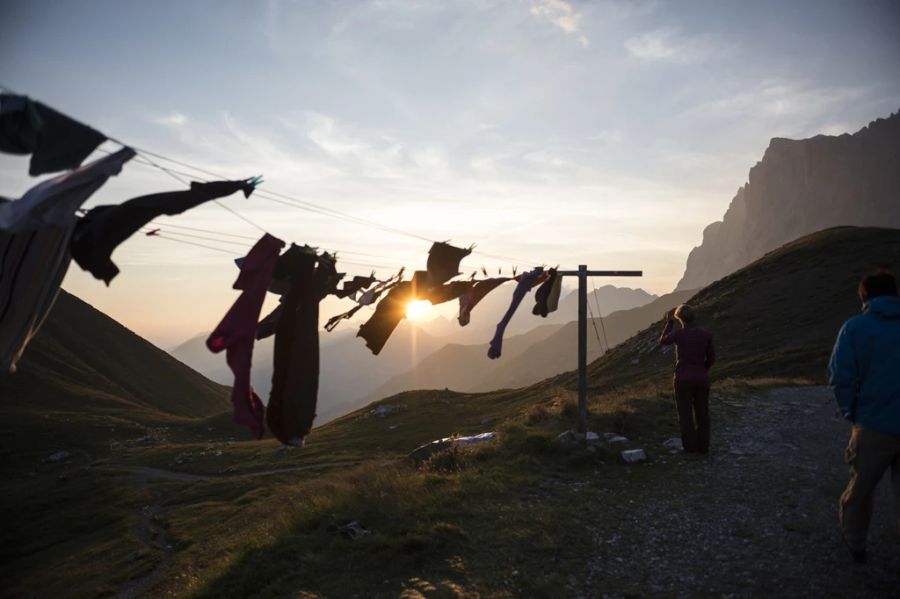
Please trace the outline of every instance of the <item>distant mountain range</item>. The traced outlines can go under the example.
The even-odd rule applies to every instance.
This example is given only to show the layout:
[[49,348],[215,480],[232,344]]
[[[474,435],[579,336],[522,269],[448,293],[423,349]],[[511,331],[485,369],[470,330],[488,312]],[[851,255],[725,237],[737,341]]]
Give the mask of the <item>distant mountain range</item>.
[[[577,365],[577,320],[561,325],[544,325],[524,334],[509,337],[504,340],[502,357],[494,362],[486,358],[486,344],[472,345],[448,344],[424,359],[414,368],[391,379],[368,396],[372,400],[414,389],[448,389],[466,392],[479,392],[527,386],[554,375],[571,369]],[[652,322],[660,319],[662,314],[691,296],[694,291],[680,291],[657,298],[640,307],[616,311],[602,319],[591,319],[588,324],[588,359],[592,360],[602,355],[607,345],[612,348]]]
[[[427,381],[438,387],[485,390],[514,385],[519,376],[516,366],[508,366],[517,356],[555,333],[577,317],[577,296],[573,291],[563,295],[557,311],[544,318],[532,315],[533,293],[520,307],[508,326],[503,357],[496,362],[486,358],[486,349],[497,323],[508,308],[515,283],[508,283],[487,296],[474,310],[469,326],[460,327],[456,320],[441,316],[425,322],[402,321],[380,354],[374,357],[357,336],[358,322],[343,323],[332,333],[321,331],[321,363],[318,424],[326,422],[388,393],[420,388]],[[170,351],[173,356],[217,382],[229,384],[233,378],[222,356],[210,353],[205,346],[206,334],[199,334]],[[604,315],[650,303],[659,298],[642,290],[605,285],[591,291],[589,300],[594,311],[599,307]],[[270,387],[273,342],[271,338],[257,343],[254,351],[253,386],[265,398]],[[524,385],[570,368],[576,345],[573,339],[571,348],[566,348],[556,357],[558,341],[548,348],[547,365],[528,374],[518,385]],[[532,359],[539,350],[532,350],[527,355]],[[508,372],[494,379],[496,372]],[[414,376],[406,376],[411,372],[421,373]],[[630,331],[639,330],[636,324]]]
[[676,289],[699,288],[725,276],[761,257],[767,252],[800,237],[829,227],[850,225],[863,226],[900,227],[900,112],[885,119],[878,119],[856,133],[837,136],[819,135],[805,140],[772,139],[763,159],[750,170],[749,182],[739,189],[722,220],[711,224],[703,231],[703,242],[690,253],[684,275]]

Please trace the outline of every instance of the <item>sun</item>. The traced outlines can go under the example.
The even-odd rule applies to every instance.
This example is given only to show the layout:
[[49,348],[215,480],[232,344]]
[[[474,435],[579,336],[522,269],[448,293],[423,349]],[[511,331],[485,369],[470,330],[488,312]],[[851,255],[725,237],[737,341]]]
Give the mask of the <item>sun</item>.
[[427,300],[413,300],[407,306],[406,313],[406,317],[411,320],[420,320],[428,314],[432,306],[431,302]]

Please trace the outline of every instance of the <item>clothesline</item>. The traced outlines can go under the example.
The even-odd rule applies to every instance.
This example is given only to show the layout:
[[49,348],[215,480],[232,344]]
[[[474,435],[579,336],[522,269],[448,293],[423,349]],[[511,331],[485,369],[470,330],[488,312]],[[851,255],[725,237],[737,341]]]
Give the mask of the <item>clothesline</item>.
[[[257,189],[255,196],[265,200],[301,209],[375,229],[430,243],[438,242],[425,236],[393,227],[327,207],[283,193],[266,189]],[[142,148],[131,145],[111,136],[106,136],[108,140],[123,147],[129,147],[136,151],[141,158],[183,184],[190,185],[187,181],[181,179],[180,176],[195,178],[205,182],[209,180],[192,174],[177,171],[169,167],[164,167],[153,161],[151,157],[184,167],[211,177],[222,180],[230,178],[210,170]],[[471,253],[525,267],[542,263],[535,260],[525,260],[499,254],[495,254],[475,249]],[[264,233],[266,229],[219,201],[214,202]],[[0,89],[8,93],[18,94],[11,88],[0,83]]]
[[[241,191],[246,199],[256,192],[261,178],[209,180],[174,171],[118,141],[122,148],[88,164],[81,163],[108,138],[94,129],[25,96],[4,96],[0,114],[0,151],[32,155],[28,174],[66,173],[37,183],[16,201],[0,200],[0,244],[5,248],[0,283],[6,303],[1,317],[14,308],[1,348],[4,368],[11,371],[51,308],[71,260],[108,285],[120,271],[111,258],[116,247],[137,233],[242,257],[234,261],[239,268],[233,288],[242,291],[206,342],[212,352],[227,351],[227,362],[235,377],[232,393],[235,422],[248,426],[257,438],[268,428],[283,444],[302,444],[315,418],[319,370],[319,303],[327,296],[352,299],[355,307],[328,320],[327,330],[372,304],[375,310],[357,331],[373,354],[378,355],[415,300],[426,300],[436,305],[459,300],[459,326],[467,326],[473,308],[493,290],[506,283],[515,281],[511,304],[497,326],[486,356],[494,360],[501,356],[505,328],[526,296],[536,286],[534,314],[544,317],[558,308],[562,278],[558,268],[534,267],[517,275],[490,277],[483,266],[484,279],[459,279],[461,261],[472,254],[473,248],[456,247],[446,242],[431,242],[424,269],[413,272],[410,280],[404,280],[404,267],[390,277],[356,276],[349,280],[337,270],[337,255],[308,245],[286,244],[259,224],[218,201]],[[166,225],[153,222],[156,217],[178,214],[212,201],[264,233],[246,253],[194,241],[246,247],[248,239],[226,238],[214,231],[198,229],[203,235],[168,230]],[[188,189],[142,195],[117,204],[95,206],[81,216],[76,213],[92,194],[136,158],[135,163],[159,169]],[[268,405],[263,405],[250,384],[253,342],[275,334],[272,386]],[[268,292],[281,296],[279,306],[260,321],[260,311]],[[334,211],[332,216],[395,232],[400,230]],[[393,268],[389,266],[342,260],[342,264]]]
[[[133,163],[145,167],[155,169],[168,175],[183,185],[189,186],[189,182],[181,177],[197,179],[203,182],[209,182],[209,179],[162,166],[151,160],[141,155],[139,150],[138,157],[143,160]],[[333,250],[332,253],[360,255],[378,260],[399,260],[398,258],[359,252],[354,252],[343,250]],[[214,202],[237,216],[243,221],[248,222],[261,231],[265,231],[264,228],[216,199]],[[357,266],[395,269],[400,266],[386,266],[382,264],[353,262],[342,260],[342,263]],[[290,203],[273,198],[264,197],[265,190],[257,189],[254,194],[254,198],[258,196],[265,200],[292,207],[297,207]],[[480,255],[500,259],[503,257],[481,253]],[[99,152],[110,154],[111,151],[98,147]],[[257,238],[246,236],[239,236],[245,239],[251,240]],[[204,230],[209,233],[219,233],[209,230]],[[523,262],[515,262],[519,265],[525,264]],[[161,224],[155,220],[153,224]],[[471,253],[479,253],[476,249]],[[205,169],[198,169],[205,173]],[[223,233],[228,236],[234,234]]]

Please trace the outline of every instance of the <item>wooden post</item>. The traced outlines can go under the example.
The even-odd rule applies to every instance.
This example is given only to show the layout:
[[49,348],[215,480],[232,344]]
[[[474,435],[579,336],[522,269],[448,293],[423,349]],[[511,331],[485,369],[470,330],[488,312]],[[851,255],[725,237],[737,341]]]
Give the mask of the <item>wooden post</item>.
[[584,434],[587,430],[586,380],[587,346],[587,331],[586,327],[587,311],[587,265],[578,265],[578,318],[579,322],[578,331],[578,415],[577,432]]
[[578,271],[559,271],[558,276],[578,276],[578,282],[578,412],[577,431],[583,434],[587,432],[586,368],[587,362],[587,282],[588,276],[619,277],[642,277],[642,271],[588,271],[586,265],[579,265]]

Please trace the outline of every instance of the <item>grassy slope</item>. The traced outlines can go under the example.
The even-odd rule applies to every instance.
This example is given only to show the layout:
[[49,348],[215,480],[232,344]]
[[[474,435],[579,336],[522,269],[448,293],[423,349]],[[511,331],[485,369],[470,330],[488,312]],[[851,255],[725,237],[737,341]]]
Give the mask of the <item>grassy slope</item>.
[[[617,513],[617,504],[570,505],[556,500],[554,489],[592,475],[608,482],[610,489],[641,476],[654,481],[668,470],[651,449],[676,432],[667,385],[672,357],[654,347],[655,324],[591,365],[591,429],[620,432],[651,450],[651,462],[637,469],[621,467],[613,454],[561,450],[550,439],[572,424],[574,376],[569,373],[524,389],[478,394],[429,391],[405,393],[380,402],[401,406],[400,412],[381,419],[363,409],[317,429],[303,451],[280,451],[273,441],[230,443],[169,437],[151,445],[119,448],[100,464],[40,465],[27,481],[36,505],[30,506],[24,491],[18,496],[16,517],[37,519],[47,529],[66,518],[81,517],[83,526],[51,545],[5,534],[4,573],[13,578],[9,594],[48,593],[74,594],[73,590],[106,589],[153,571],[163,558],[162,552],[139,548],[133,533],[142,504],[160,504],[174,553],[167,575],[153,581],[154,591],[221,597],[297,595],[301,590],[324,596],[397,596],[403,587],[416,588],[430,596],[452,596],[460,590],[496,596],[557,596],[568,573],[554,563],[575,562],[589,547],[577,543],[585,518],[606,518]],[[743,386],[733,378],[776,375],[820,379],[827,350],[840,323],[859,309],[852,293],[860,274],[876,262],[900,267],[900,231],[837,228],[798,241],[698,293],[692,302],[718,338],[720,362],[716,369],[718,394],[740,394]],[[479,432],[488,428],[501,431],[501,441],[473,451],[442,455],[418,471],[396,460],[419,444],[449,434]],[[319,469],[248,478],[222,478],[184,483],[117,477],[98,468],[115,464],[150,465],[181,471],[219,475],[302,465],[320,465]],[[136,510],[130,525],[104,520],[107,514],[79,498],[90,491],[108,504]],[[328,524],[357,520],[374,532],[356,542],[328,533]],[[360,466],[328,467],[328,463],[358,459]],[[108,526],[111,535],[96,537],[99,526]],[[175,459],[190,452],[187,464]]]
[[[116,569],[127,574],[140,570],[123,558],[142,546],[134,539],[135,506],[146,500],[146,492],[98,474],[85,474],[84,467],[111,454],[111,443],[157,443],[165,437],[182,441],[208,435],[206,418],[228,408],[227,389],[213,383],[74,296],[62,291],[47,321],[28,348],[16,374],[0,378],[0,471],[4,479],[0,515],[3,525],[1,558],[5,580],[15,580],[29,573],[37,582],[49,565],[61,566],[67,572],[81,574],[64,579],[58,590],[62,593],[91,593],[91,585]],[[45,463],[43,458],[63,449],[73,456],[61,464]],[[220,432],[233,433],[227,423],[214,418]],[[103,555],[121,550],[120,560]]]
[[[900,272],[900,229],[837,227],[804,237],[767,254],[759,260],[703,289],[688,301],[697,309],[700,324],[714,333],[718,362],[713,371],[714,378],[770,376],[802,377],[817,382],[824,382],[826,366],[837,330],[847,318],[860,312],[856,289],[862,275],[880,265]],[[671,369],[672,356],[656,347],[656,340],[662,328],[660,321],[612,350],[609,355],[589,366],[590,379],[594,385],[619,385],[637,382],[656,372],[661,376]],[[557,382],[570,385],[575,377],[570,373]]]

